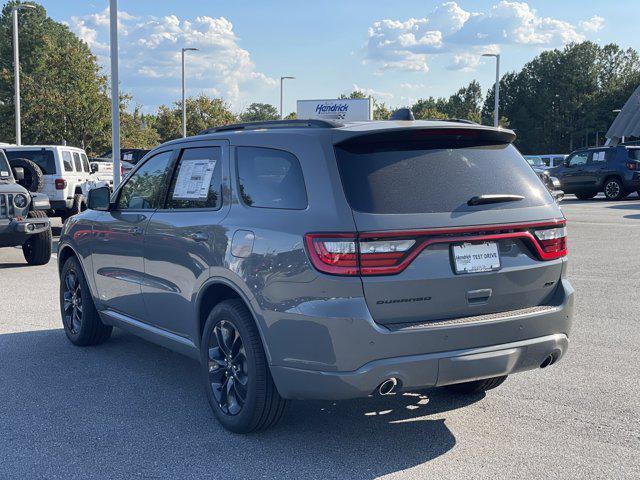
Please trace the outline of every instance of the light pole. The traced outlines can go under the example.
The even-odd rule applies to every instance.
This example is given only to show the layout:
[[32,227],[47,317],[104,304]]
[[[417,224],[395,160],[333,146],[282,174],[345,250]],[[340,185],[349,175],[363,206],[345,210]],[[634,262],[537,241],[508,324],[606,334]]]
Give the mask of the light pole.
[[35,9],[35,5],[25,4],[21,4],[13,7],[12,10],[13,34],[13,46],[14,68],[14,85],[15,97],[14,101],[15,109],[15,121],[16,145],[21,146],[21,124],[20,89],[19,54],[18,14],[18,10],[27,9]]
[[110,45],[111,67],[111,83],[112,117],[112,156],[114,164],[113,173],[113,186],[115,190],[121,181],[120,174],[120,167],[121,163],[120,154],[120,150],[119,99],[119,78],[118,55],[118,21],[117,0],[110,0]]
[[283,86],[284,80],[289,79],[295,79],[295,77],[291,76],[281,76],[280,79],[280,119],[282,120],[284,119],[283,108]]
[[198,51],[198,48],[181,48],[182,72],[182,128],[183,138],[187,137],[186,122],[186,111],[185,88],[185,52],[190,51]]
[[481,56],[488,57],[496,57],[496,69],[495,92],[494,119],[494,127],[499,127],[499,93],[500,71],[500,54],[494,54],[486,53]]

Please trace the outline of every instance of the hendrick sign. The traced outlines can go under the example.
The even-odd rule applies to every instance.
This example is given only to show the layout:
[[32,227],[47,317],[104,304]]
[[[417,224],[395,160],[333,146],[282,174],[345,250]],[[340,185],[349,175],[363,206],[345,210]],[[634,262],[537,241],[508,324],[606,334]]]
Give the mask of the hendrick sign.
[[372,117],[372,98],[367,98],[363,99],[335,99],[313,100],[297,100],[297,119],[318,119],[348,121],[357,121],[370,120]]

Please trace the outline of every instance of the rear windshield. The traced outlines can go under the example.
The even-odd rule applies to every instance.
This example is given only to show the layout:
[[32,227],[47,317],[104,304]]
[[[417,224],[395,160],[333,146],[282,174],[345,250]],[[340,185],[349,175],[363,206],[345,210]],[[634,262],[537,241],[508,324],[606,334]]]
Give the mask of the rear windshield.
[[10,160],[21,158],[30,160],[37,164],[45,175],[50,174],[56,174],[56,171],[53,150],[38,149],[36,150],[6,150],[6,157]]
[[488,205],[468,206],[467,202],[473,197],[485,194],[509,194],[525,196],[524,200],[497,204],[502,208],[517,208],[544,205],[550,201],[550,196],[532,169],[513,145],[503,143],[486,145],[451,143],[445,142],[415,143],[403,142],[358,142],[336,146],[337,161],[347,199],[354,210],[366,213],[386,214],[434,213],[438,212],[469,211],[489,207]]

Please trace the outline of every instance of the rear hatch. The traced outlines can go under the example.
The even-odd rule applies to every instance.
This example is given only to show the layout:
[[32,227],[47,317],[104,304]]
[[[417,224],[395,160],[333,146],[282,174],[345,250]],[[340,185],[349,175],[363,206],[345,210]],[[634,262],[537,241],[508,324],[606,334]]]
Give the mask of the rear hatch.
[[336,144],[335,153],[345,194],[352,209],[357,231],[354,238],[355,272],[361,276],[367,304],[376,322],[385,325],[434,321],[538,307],[550,302],[562,273],[562,257],[566,255],[566,232],[563,215],[543,184],[511,143],[514,137],[511,131],[471,128],[398,130],[352,137]]

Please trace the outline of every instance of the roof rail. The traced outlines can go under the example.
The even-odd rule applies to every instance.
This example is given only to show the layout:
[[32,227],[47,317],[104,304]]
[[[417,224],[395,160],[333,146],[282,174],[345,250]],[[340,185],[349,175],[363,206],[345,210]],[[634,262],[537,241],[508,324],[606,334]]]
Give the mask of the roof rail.
[[434,121],[453,122],[469,124],[475,124],[477,125],[478,123],[467,119],[455,118],[446,118],[442,119],[434,118],[433,119],[429,119],[427,120]]
[[289,120],[276,120],[266,121],[248,122],[235,124],[231,124],[207,129],[198,134],[201,135],[225,131],[246,130],[279,129],[277,128],[337,128],[344,125],[341,123],[332,121],[311,119],[306,120],[300,119],[293,119]]

